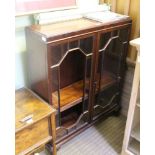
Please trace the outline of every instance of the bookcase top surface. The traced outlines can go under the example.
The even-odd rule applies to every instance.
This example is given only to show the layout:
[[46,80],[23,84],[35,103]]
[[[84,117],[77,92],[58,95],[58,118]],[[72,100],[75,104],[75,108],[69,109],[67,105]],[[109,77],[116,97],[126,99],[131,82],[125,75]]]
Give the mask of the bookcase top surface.
[[70,33],[75,32],[82,31],[80,30],[85,30],[93,28],[96,28],[102,26],[109,25],[122,22],[125,21],[129,21],[129,19],[127,17],[124,21],[124,19],[116,20],[118,21],[113,20],[106,22],[108,21],[104,22],[106,23],[97,21],[90,19],[88,19],[83,17],[83,18],[76,19],[65,21],[58,22],[50,24],[39,25],[39,24],[28,27],[30,30],[44,36],[47,38],[48,38],[61,35]]
[[102,23],[98,22],[84,18],[80,18],[78,19],[70,20],[66,21],[53,23],[51,24],[37,25],[33,25],[30,27],[32,30],[47,36],[53,36],[57,35],[71,32],[89,28],[94,27],[101,24]]

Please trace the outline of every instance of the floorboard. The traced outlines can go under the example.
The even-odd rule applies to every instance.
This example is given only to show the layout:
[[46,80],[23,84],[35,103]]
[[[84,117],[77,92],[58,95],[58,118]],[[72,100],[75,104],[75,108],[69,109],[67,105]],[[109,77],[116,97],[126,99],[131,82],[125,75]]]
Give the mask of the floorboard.
[[[117,155],[121,153],[123,138],[124,134],[125,124],[126,120],[124,116],[120,116],[118,117],[110,117],[103,121],[101,121],[97,123],[93,126],[89,128],[85,131],[74,138],[68,142],[61,146],[62,147],[58,150],[57,155]],[[43,152],[39,154],[42,155],[46,155]]]

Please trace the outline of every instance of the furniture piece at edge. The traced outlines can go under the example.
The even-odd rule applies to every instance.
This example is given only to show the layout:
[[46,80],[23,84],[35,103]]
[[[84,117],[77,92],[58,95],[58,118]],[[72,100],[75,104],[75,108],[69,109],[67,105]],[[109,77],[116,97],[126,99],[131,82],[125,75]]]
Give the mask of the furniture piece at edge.
[[38,149],[42,148],[46,144],[51,141],[53,145],[53,155],[56,155],[56,148],[55,141],[56,137],[55,120],[55,110],[46,103],[43,100],[30,90],[26,88],[21,88],[21,89],[15,91],[15,100],[16,120],[15,125],[16,129],[15,134],[15,147],[16,149],[15,154],[18,155],[29,155],[37,152]]
[[39,95],[57,110],[56,118],[57,134],[56,143],[60,145],[81,132],[97,121],[99,118],[107,116],[111,114],[118,114],[121,106],[119,104],[124,77],[124,73],[126,65],[126,58],[128,47],[131,24],[131,19],[128,17],[110,20],[105,22],[99,22],[82,17],[82,18],[45,25],[33,25],[26,28],[26,39],[28,55],[29,85],[30,88]]
[[131,41],[130,42],[131,45],[136,47],[137,51],[137,56],[135,68],[133,83],[131,94],[127,119],[125,131],[123,145],[122,150],[122,154],[120,155],[139,155],[140,153],[140,38],[138,38]]

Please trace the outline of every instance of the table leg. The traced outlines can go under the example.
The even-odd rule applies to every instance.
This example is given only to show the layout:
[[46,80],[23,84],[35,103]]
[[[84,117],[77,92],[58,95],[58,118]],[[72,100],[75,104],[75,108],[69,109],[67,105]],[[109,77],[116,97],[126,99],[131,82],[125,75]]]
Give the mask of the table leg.
[[51,132],[52,136],[52,140],[53,150],[53,155],[56,155],[56,142],[55,144],[56,140],[56,129],[55,118],[55,114],[54,112],[51,116],[51,124],[52,132],[51,130],[52,134]]

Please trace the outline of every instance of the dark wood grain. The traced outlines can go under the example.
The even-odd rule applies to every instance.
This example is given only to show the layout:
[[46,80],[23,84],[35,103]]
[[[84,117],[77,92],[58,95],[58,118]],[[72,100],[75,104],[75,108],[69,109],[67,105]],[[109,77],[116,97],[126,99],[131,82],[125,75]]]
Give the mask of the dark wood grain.
[[28,66],[28,87],[34,91],[38,94],[48,102],[49,102],[48,89],[48,73],[47,66],[48,68],[47,57],[46,46],[42,41],[37,38],[39,37],[32,32],[26,30],[26,46],[28,54],[27,56]]

